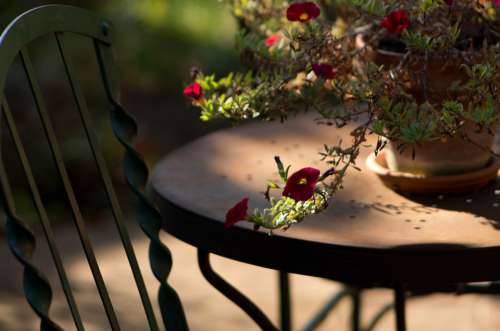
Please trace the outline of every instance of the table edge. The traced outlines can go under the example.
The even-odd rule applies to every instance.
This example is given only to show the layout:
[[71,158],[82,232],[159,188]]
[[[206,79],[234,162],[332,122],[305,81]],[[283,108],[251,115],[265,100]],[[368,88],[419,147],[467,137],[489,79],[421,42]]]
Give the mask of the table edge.
[[[494,262],[500,255],[500,246],[475,247],[450,244],[435,244],[399,246],[387,248],[338,245],[276,235],[270,236],[261,231],[256,231],[238,226],[226,230],[222,222],[193,212],[165,198],[155,186],[155,174],[166,157],[159,161],[153,171],[149,185],[154,201],[161,211],[163,229],[175,237],[191,245],[224,257],[259,266],[299,274],[332,279],[348,283],[365,284],[390,287],[396,282],[419,285],[442,283],[442,284],[495,280],[500,279],[500,266],[496,267]],[[259,249],[248,249],[250,243]],[[305,254],[313,251],[313,255]]]

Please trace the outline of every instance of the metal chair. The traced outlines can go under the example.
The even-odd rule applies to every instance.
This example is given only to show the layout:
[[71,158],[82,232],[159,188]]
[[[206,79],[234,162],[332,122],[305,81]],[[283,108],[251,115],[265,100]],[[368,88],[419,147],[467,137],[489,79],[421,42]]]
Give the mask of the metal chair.
[[[171,252],[160,240],[161,219],[157,209],[143,192],[148,176],[148,170],[140,155],[134,149],[131,143],[138,129],[134,120],[120,105],[118,99],[118,89],[112,48],[114,31],[110,22],[81,9],[68,6],[50,5],[33,9],[16,18],[5,30],[0,37],[0,92],[1,118],[5,123],[21,163],[59,278],[77,330],[85,331],[68,279],[40,192],[35,179],[8,102],[4,92],[8,70],[16,59],[20,59],[47,140],[68,202],[71,209],[74,222],[110,325],[109,330],[121,330],[85,227],[82,215],[62,157],[60,143],[56,137],[35,74],[27,46],[35,40],[47,36],[55,38],[76,107],[104,187],[112,214],[134,277],[151,331],[160,329],[149,298],[127,230],[123,223],[122,212],[109,174],[99,148],[89,114],[85,98],[73,65],[67,53],[65,39],[67,34],[75,34],[92,39],[107,99],[114,133],[125,151],[123,166],[127,183],[138,201],[138,223],[150,241],[149,256],[152,271],[160,283],[158,297],[162,318],[166,328],[173,331],[189,330],[179,297],[167,281],[172,265]],[[48,280],[33,261],[35,246],[35,237],[25,221],[18,216],[9,179],[2,159],[0,163],[0,183],[6,216],[6,236],[11,251],[22,265],[24,276],[23,282],[25,297],[41,321],[40,331],[63,330],[50,316],[50,307],[52,299],[52,290]]]

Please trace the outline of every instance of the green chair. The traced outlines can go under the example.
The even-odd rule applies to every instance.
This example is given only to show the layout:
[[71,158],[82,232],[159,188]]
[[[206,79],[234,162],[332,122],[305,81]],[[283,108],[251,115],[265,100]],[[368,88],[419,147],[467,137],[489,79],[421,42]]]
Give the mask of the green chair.
[[[1,115],[21,163],[58,276],[77,330],[85,330],[60,254],[39,189],[33,175],[32,168],[25,151],[5,93],[7,73],[16,59],[20,59],[45,137],[47,141],[68,203],[72,212],[72,216],[110,326],[109,330],[121,330],[85,227],[84,221],[62,156],[60,144],[55,134],[32,64],[28,47],[34,41],[42,37],[50,37],[55,39],[81,122],[104,188],[115,223],[128,259],[149,325],[143,329],[160,330],[151,304],[123,218],[121,209],[103,157],[97,144],[96,134],[88,112],[86,101],[73,65],[67,53],[67,35],[75,34],[92,39],[99,68],[101,80],[105,89],[114,134],[125,150],[123,164],[126,180],[138,202],[138,223],[150,241],[149,258],[153,273],[160,283],[158,297],[162,318],[167,330],[174,331],[189,330],[179,297],[167,281],[172,265],[170,251],[160,240],[161,219],[157,209],[143,192],[148,176],[148,170],[140,155],[133,148],[131,142],[138,130],[134,120],[119,104],[112,45],[115,34],[111,23],[81,9],[68,6],[51,5],[33,9],[16,18],[5,30],[0,37],[0,95]],[[23,283],[26,299],[40,319],[40,331],[63,330],[50,316],[52,290],[48,280],[36,265],[33,256],[35,248],[35,237],[25,221],[18,216],[13,195],[13,190],[2,159],[0,163],[0,183],[6,218],[6,236],[10,249],[23,267]]]

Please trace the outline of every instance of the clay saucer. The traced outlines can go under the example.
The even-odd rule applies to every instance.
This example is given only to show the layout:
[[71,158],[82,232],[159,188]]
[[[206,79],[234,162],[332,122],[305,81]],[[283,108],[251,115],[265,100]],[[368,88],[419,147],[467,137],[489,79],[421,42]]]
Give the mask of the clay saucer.
[[485,186],[490,182],[496,179],[500,165],[498,160],[492,159],[486,167],[469,173],[437,176],[428,176],[420,174],[414,174],[388,170],[385,158],[383,151],[376,156],[373,152],[366,160],[366,164],[369,170],[376,174],[383,183],[386,186],[397,192],[401,192],[423,194],[448,193],[462,193],[477,190]]

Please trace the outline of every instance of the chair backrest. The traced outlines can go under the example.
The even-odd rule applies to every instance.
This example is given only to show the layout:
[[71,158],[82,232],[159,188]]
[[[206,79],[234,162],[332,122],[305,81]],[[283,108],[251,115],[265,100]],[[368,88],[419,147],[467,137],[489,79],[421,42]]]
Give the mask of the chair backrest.
[[[114,32],[113,27],[109,22],[81,9],[68,6],[50,5],[33,9],[16,18],[5,30],[0,37],[0,93],[1,119],[5,124],[22,166],[58,276],[77,330],[85,330],[54,236],[43,201],[4,91],[9,69],[18,58],[26,75],[37,112],[70,208],[75,225],[110,326],[109,330],[121,330],[103,278],[97,262],[73,188],[64,163],[59,142],[54,132],[32,64],[27,46],[38,38],[49,36],[55,38],[76,107],[104,187],[117,229],[125,250],[151,330],[159,329],[129,235],[123,221],[122,213],[103,157],[100,152],[84,95],[71,60],[67,53],[65,39],[67,34],[75,34],[89,38],[93,41],[100,74],[109,106],[113,131],[125,151],[123,166],[127,183],[138,201],[139,210],[137,219],[141,228],[150,240],[149,257],[153,273],[160,283],[158,298],[163,321],[167,330],[174,331],[188,330],[185,316],[178,296],[175,291],[167,282],[172,264],[171,252],[160,240],[161,219],[157,209],[143,191],[148,177],[148,170],[142,158],[132,147],[131,142],[137,131],[135,120],[120,107],[112,46]],[[23,285],[26,298],[41,321],[41,330],[63,330],[49,314],[52,297],[52,290],[48,280],[34,263],[35,237],[25,221],[20,218],[17,213],[11,185],[2,159],[0,163],[0,186],[6,214],[6,236],[11,251],[23,266]]]

